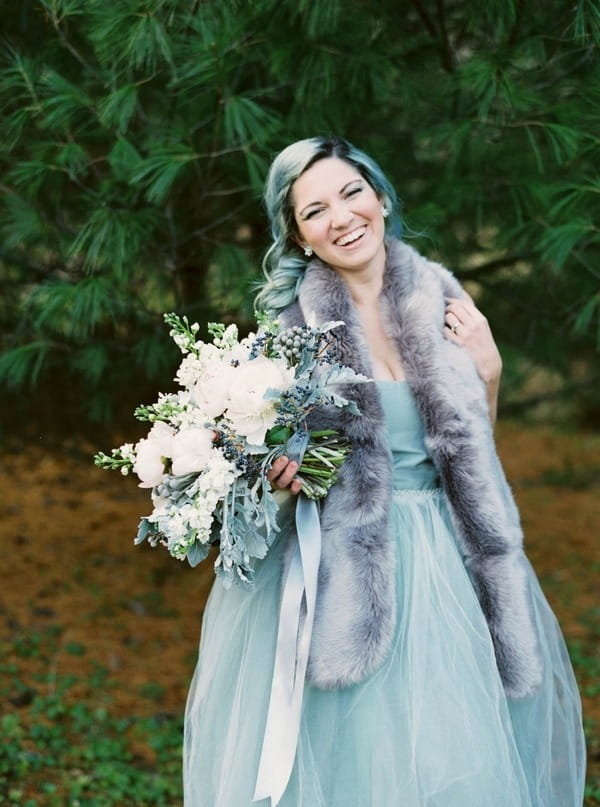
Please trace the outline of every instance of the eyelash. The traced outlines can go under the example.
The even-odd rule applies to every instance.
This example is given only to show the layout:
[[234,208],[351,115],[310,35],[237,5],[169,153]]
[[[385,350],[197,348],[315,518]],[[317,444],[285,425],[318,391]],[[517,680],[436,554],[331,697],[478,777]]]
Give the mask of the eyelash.
[[311,219],[315,216],[323,211],[323,207],[318,209],[314,209],[312,210],[307,214],[303,217],[303,221],[307,221]]
[[[344,198],[348,199],[354,196],[359,193],[364,189],[362,185],[353,188],[345,194]],[[311,210],[308,214],[303,217],[303,221],[307,221],[322,212],[324,208],[316,208]]]

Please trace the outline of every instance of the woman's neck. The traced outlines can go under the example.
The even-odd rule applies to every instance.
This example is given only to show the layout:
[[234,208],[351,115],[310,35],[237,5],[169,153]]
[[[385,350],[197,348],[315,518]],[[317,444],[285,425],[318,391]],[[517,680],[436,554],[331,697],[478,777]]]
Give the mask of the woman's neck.
[[370,267],[362,272],[351,273],[349,272],[340,272],[341,275],[350,293],[352,300],[357,308],[363,308],[372,306],[377,308],[379,299],[383,286],[383,267],[379,268]]

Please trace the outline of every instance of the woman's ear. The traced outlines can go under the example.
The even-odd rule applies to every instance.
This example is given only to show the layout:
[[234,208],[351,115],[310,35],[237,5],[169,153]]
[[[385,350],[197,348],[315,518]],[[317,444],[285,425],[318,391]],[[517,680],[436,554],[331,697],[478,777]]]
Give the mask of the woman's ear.
[[299,234],[293,233],[290,236],[291,240],[302,250],[308,255],[307,250],[311,249],[307,242],[300,238]]

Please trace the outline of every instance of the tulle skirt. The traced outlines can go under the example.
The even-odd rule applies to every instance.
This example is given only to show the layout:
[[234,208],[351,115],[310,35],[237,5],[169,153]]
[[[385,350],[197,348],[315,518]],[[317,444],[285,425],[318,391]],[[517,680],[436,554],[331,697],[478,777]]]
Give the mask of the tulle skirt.
[[[322,691],[307,684],[295,765],[280,807],[581,807],[585,756],[579,697],[566,649],[556,620],[531,569],[531,589],[545,667],[543,686],[535,695],[522,700],[508,701],[503,691],[487,626],[454,540],[446,499],[440,491],[397,492],[391,513],[397,542],[398,617],[393,646],[383,666],[361,684],[335,691]],[[187,702],[184,745],[185,807],[249,807],[252,802],[268,706],[278,620],[280,563],[285,539],[282,535],[258,571],[255,591],[225,590],[215,583],[204,616],[199,659]],[[267,799],[253,804],[270,807]]]

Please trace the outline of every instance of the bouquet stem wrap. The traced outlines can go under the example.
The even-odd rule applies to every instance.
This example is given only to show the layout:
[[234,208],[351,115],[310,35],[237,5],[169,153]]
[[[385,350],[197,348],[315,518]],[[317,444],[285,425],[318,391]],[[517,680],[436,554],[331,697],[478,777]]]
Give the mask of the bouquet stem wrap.
[[290,566],[283,585],[273,678],[266,725],[254,797],[254,802],[270,797],[272,807],[276,807],[285,791],[293,768],[299,733],[304,686],[314,619],[321,548],[321,535],[318,506],[316,502],[299,493],[296,510],[297,541]]

